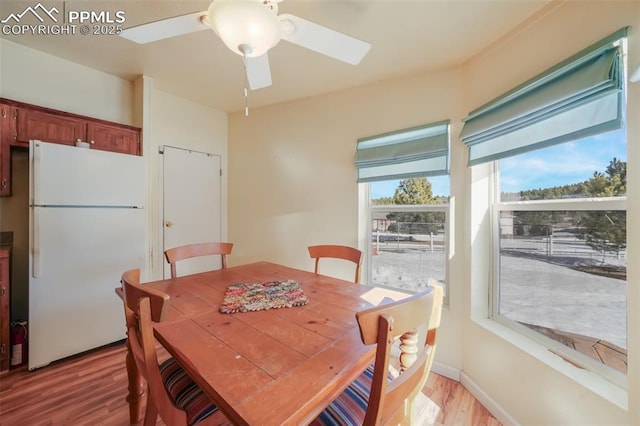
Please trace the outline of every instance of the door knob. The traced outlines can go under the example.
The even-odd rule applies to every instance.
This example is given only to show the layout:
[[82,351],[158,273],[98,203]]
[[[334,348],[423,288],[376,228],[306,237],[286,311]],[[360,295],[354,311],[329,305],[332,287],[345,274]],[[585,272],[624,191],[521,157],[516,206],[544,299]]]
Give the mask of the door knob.
[[169,227],[173,226],[173,223],[170,221],[166,221],[165,223],[165,227],[169,228]]

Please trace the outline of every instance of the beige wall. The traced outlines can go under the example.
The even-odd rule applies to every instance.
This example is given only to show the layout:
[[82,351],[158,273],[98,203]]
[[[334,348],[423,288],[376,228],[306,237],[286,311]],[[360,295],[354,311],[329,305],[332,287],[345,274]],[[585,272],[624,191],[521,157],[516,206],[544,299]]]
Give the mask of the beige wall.
[[[481,320],[480,310],[473,311],[477,321],[467,323],[464,344],[464,370],[482,390],[499,402],[514,418],[525,424],[640,424],[638,405],[640,399],[638,365],[640,359],[638,317],[640,275],[636,269],[640,247],[634,245],[640,238],[638,231],[638,181],[630,175],[628,181],[629,254],[628,263],[628,304],[629,318],[628,329],[629,395],[592,374],[579,370],[538,346],[523,342],[511,333]],[[471,109],[476,107],[625,26],[632,26],[629,39],[629,62],[637,66],[640,59],[640,41],[637,36],[640,25],[640,2],[564,2],[529,25],[464,66],[466,102]],[[487,285],[487,249],[489,228],[485,217],[481,216],[482,193],[488,187],[483,178],[485,170],[479,168],[472,173],[474,188],[470,205],[476,217],[470,216],[472,231],[467,249],[475,262],[469,272],[471,301],[477,305],[485,303],[480,297]],[[638,86],[630,83],[628,110],[628,167],[636,172],[640,167],[637,154],[640,143],[637,122],[630,118],[640,116]],[[583,385],[598,391],[599,395],[587,389]],[[622,408],[628,404],[629,412]]]
[[150,87],[145,101],[150,111],[148,119],[150,124],[147,141],[144,147],[149,166],[149,201],[152,216],[151,223],[155,224],[151,237],[152,253],[150,278],[160,279],[162,275],[162,266],[165,261],[163,254],[162,237],[162,208],[161,165],[162,159],[158,149],[164,145],[197,151],[221,156],[221,162],[223,173],[221,180],[221,234],[223,241],[227,235],[227,148],[227,113],[154,89]]
[[[144,76],[134,83],[5,40],[0,39],[0,97],[24,102],[120,123],[143,126],[143,154],[146,160],[148,180],[148,229],[150,255],[146,267],[151,267],[149,277],[159,277],[158,271],[163,260],[161,242],[160,221],[162,217],[161,207],[160,167],[159,146],[167,145],[215,154],[222,156],[223,170],[226,170],[227,146],[227,114],[223,112],[153,89],[153,79]],[[28,188],[28,163],[26,151],[14,156],[13,181],[15,195],[11,197],[0,197],[0,231],[14,231],[14,250],[12,287],[16,289],[14,302],[15,308],[12,317],[27,318],[28,260]],[[222,179],[222,234],[226,237],[226,172]]]
[[133,125],[133,86],[132,82],[14,43],[0,38],[0,96],[5,98],[115,122]]
[[[634,379],[628,381],[629,397],[630,424],[640,424],[640,302],[640,140],[640,85],[640,81],[629,84],[628,95],[628,119],[627,124],[628,152],[627,201],[630,220],[628,220],[628,268],[627,272],[628,280],[627,294],[628,298],[628,335],[632,336],[628,342],[629,359],[628,376]],[[629,70],[640,70],[640,11],[636,9],[630,16],[635,17],[630,38]]]
[[[481,166],[472,172],[465,166],[466,151],[458,139],[462,119],[468,111],[625,25],[632,25],[629,63],[636,66],[640,65],[640,12],[637,1],[610,2],[559,2],[557,8],[460,68],[360,88],[311,99],[251,111],[248,119],[239,114],[229,116],[229,210],[229,239],[235,243],[231,265],[266,259],[305,269],[313,268],[305,247],[311,243],[332,242],[358,245],[358,191],[352,159],[357,138],[448,118],[452,120],[452,218],[455,231],[451,253],[450,282],[450,306],[445,310],[437,361],[461,370],[494,404],[521,424],[639,424],[640,378],[640,236],[640,123],[629,119],[629,179],[628,192],[629,224],[629,397],[632,402],[628,412],[579,384],[581,372],[557,372],[559,360],[544,359],[546,354],[527,351],[477,320],[486,305],[486,281],[481,279],[487,262],[482,256],[488,252],[486,214],[478,208],[472,217],[469,206],[482,207],[477,193],[486,193],[487,187]],[[0,96],[128,124],[145,124],[144,148],[149,170],[150,227],[156,259],[158,255],[159,200],[157,147],[165,144],[223,155],[223,165],[227,152],[226,114],[156,90],[151,79],[141,83],[138,97],[133,83],[14,44],[0,39]],[[640,117],[640,82],[629,86],[629,117]],[[0,227],[6,231],[20,221],[10,218],[8,199],[0,197]],[[336,268],[333,272],[348,278],[352,272]]]
[[[259,260],[270,260],[309,270],[313,267],[305,248],[312,243],[331,242],[358,245],[358,191],[353,156],[357,138],[448,118],[452,120],[452,214],[454,233],[450,267],[450,305],[445,311],[436,361],[462,370],[463,380],[508,423],[529,424],[638,424],[640,333],[638,312],[640,275],[633,263],[640,255],[638,221],[640,189],[631,179],[640,172],[638,123],[629,123],[629,166],[637,171],[629,174],[629,390],[630,410],[623,409],[627,399],[626,392],[560,360],[537,345],[528,347],[515,336],[486,326],[488,271],[490,244],[487,217],[487,167],[466,168],[466,150],[458,139],[462,118],[470,111],[627,24],[640,29],[640,2],[625,1],[617,2],[558,2],[495,46],[459,68],[265,108],[252,110],[248,119],[238,113],[229,117],[229,149],[230,167],[229,190],[229,238],[236,244],[231,261],[236,264]],[[640,117],[638,82],[629,90],[629,117]],[[630,63],[638,66],[640,41],[632,28],[630,40]],[[349,278],[349,271],[336,269],[328,272]]]
[[[463,111],[460,72],[449,70],[422,77],[369,86],[335,94],[253,111],[246,118],[241,114],[231,115],[229,121],[230,140],[229,145],[230,169],[229,188],[229,238],[235,245],[229,263],[238,264],[261,260],[268,260],[307,270],[314,269],[306,248],[310,244],[334,243],[358,246],[358,187],[353,162],[356,140],[364,137],[450,118],[452,122],[452,134],[458,134]],[[452,285],[451,304],[444,314],[440,357],[455,367],[461,367],[461,327],[459,322],[464,312],[461,294],[462,286]],[[353,269],[336,262],[322,272],[352,280]],[[451,268],[452,283],[463,281],[462,268]],[[454,174],[452,178],[452,188],[461,188],[464,174]],[[451,161],[460,170],[464,160],[456,150]],[[456,238],[461,246],[463,233],[457,233]],[[456,225],[464,226],[456,217]]]

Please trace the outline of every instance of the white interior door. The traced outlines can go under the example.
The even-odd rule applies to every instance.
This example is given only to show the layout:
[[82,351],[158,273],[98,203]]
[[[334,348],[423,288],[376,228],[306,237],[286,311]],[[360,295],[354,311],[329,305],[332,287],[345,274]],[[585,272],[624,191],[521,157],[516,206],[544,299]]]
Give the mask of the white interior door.
[[[163,250],[181,245],[211,241],[221,241],[221,156],[165,146],[163,158]],[[220,268],[220,256],[188,259],[181,262],[178,266],[178,275],[184,275]],[[170,277],[170,267],[163,257],[165,278]]]

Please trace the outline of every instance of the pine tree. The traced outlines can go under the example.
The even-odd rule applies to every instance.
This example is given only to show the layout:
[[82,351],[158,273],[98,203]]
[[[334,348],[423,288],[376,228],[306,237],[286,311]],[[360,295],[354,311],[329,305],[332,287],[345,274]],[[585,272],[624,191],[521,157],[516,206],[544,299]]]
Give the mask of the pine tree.
[[[431,232],[437,232],[441,229],[445,219],[444,212],[400,212],[387,214],[387,218],[394,221],[389,227],[387,231],[411,234],[427,234]],[[441,198],[433,196],[431,183],[424,177],[417,178],[409,178],[401,180],[395,191],[391,204],[398,205],[411,205],[440,204],[444,201]]]
[[[578,224],[582,227],[582,236],[588,245],[597,251],[618,253],[626,248],[626,211],[596,211],[585,214]],[[592,197],[609,197],[622,196],[626,194],[626,163],[613,157],[605,173],[595,172],[592,178],[585,183],[585,195]]]

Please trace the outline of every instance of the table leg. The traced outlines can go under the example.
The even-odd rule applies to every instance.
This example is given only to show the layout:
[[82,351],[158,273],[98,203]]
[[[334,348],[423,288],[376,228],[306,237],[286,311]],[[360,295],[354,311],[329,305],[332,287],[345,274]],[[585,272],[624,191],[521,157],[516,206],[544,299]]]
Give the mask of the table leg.
[[127,339],[127,347],[126,364],[128,379],[128,393],[126,400],[129,405],[130,424],[136,424],[142,420],[143,413],[141,401],[145,395],[143,378],[138,369],[128,341]]

